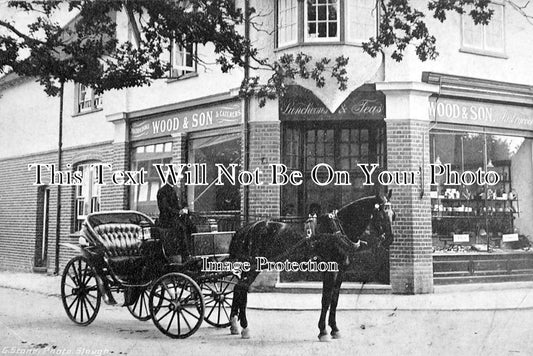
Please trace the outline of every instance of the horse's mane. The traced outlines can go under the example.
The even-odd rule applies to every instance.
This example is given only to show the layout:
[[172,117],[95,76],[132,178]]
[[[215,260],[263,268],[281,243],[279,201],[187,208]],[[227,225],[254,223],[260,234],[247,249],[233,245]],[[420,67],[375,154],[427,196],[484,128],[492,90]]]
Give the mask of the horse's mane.
[[365,230],[369,224],[376,204],[383,204],[383,198],[375,195],[373,196],[364,197],[345,205],[338,210],[337,215],[341,222],[347,236],[353,240],[357,239]]
[[237,231],[231,241],[229,250],[231,259],[236,259],[246,260],[252,257],[257,256],[271,257],[284,251],[289,246],[303,237],[292,229],[289,224],[271,220],[260,220],[247,225]]

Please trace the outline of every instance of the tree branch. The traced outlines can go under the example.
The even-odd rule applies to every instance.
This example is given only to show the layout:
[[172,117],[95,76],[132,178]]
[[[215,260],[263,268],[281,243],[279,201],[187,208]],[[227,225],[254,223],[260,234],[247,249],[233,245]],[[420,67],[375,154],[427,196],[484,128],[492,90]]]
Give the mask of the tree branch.
[[0,20],[0,26],[1,26],[9,30],[15,34],[19,37],[22,38],[27,41],[30,42],[38,44],[46,45],[46,42],[36,39],[21,32],[19,30],[9,23],[2,20]]

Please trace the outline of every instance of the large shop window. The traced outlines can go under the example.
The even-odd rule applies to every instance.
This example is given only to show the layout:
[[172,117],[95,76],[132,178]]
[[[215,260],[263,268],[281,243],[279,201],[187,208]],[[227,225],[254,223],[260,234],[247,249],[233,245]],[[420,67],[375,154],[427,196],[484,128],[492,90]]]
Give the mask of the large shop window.
[[[364,175],[357,164],[378,163],[380,167],[376,172],[385,168],[385,125],[374,123],[370,124],[360,123],[356,125],[352,123],[338,124],[329,122],[323,124],[285,123],[283,131],[283,161],[290,171],[298,170],[304,174],[304,184],[296,186],[290,184],[283,186],[282,195],[282,214],[288,216],[292,215],[303,216],[309,213],[323,213],[331,211],[359,198],[376,193],[378,186],[363,186]],[[327,164],[337,171],[341,170],[349,172],[351,180],[349,185],[337,185],[333,183],[323,186],[318,185],[311,180],[311,173],[314,167],[320,164]],[[327,174],[325,169],[319,171],[318,179],[323,183],[327,178]]]
[[98,163],[96,162],[79,164],[76,169],[81,172],[82,180],[82,184],[75,187],[75,227],[76,231],[80,230],[85,219],[89,213],[98,212],[100,209],[100,201],[101,185],[96,182],[96,169],[91,169],[91,165]]
[[[456,252],[485,252],[495,250],[516,250],[526,247],[528,236],[533,236],[533,221],[531,217],[531,203],[533,196],[533,184],[532,139],[488,133],[471,133],[443,131],[433,131],[430,136],[431,140],[431,162],[448,167],[445,174],[436,177],[435,185],[431,187],[433,246],[435,251]],[[470,173],[464,173],[477,171],[492,172],[490,175],[499,177],[499,182],[495,185],[470,183]],[[455,181],[453,172],[457,172],[460,181]]]
[[157,197],[157,192],[161,185],[161,181],[153,164],[169,164],[172,160],[172,142],[158,142],[156,143],[146,144],[139,146],[133,148],[132,157],[132,170],[139,170],[142,168],[147,172],[146,177],[146,184],[138,185],[134,185],[132,191],[132,201],[133,209],[140,211],[154,217],[158,216]]
[[216,185],[215,182],[218,176],[218,171],[217,164],[224,166],[231,171],[231,165],[235,165],[235,172],[238,174],[241,160],[241,138],[239,133],[229,133],[221,135],[202,137],[192,137],[189,148],[189,162],[206,168],[207,185],[192,185],[188,187],[188,195],[189,205],[193,211],[206,215],[213,214],[239,214],[241,205],[240,188],[238,181],[232,184],[226,180],[222,180],[223,185]]

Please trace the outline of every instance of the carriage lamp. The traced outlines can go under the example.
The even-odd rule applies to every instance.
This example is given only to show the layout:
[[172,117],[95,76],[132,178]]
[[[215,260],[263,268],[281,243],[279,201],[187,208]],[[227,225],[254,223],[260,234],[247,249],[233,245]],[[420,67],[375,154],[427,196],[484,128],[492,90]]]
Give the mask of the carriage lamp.
[[151,226],[149,222],[142,220],[139,224],[141,228],[142,240],[147,240],[151,238]]

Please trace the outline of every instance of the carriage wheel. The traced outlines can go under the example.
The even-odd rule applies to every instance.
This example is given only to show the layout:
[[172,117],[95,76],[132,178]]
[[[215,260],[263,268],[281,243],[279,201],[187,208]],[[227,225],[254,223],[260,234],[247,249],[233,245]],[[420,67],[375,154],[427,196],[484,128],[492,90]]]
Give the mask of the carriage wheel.
[[70,260],[67,264],[63,272],[61,283],[61,295],[64,308],[69,318],[75,323],[81,325],[88,325],[94,320],[98,313],[101,301],[101,294],[98,288],[96,278],[96,273],[94,269],[88,262],[87,258],[83,256],[77,256]]
[[201,284],[206,310],[205,321],[211,325],[217,327],[228,327],[230,324],[230,315],[233,298],[233,294],[234,288],[238,281],[237,277],[233,274],[212,282],[206,282]]
[[146,321],[150,319],[151,315],[149,307],[150,290],[147,286],[139,295],[139,296],[133,305],[128,305],[127,307],[132,316],[141,321]]
[[157,328],[166,335],[173,338],[187,338],[196,332],[200,326],[203,320],[205,307],[203,297],[200,288],[195,281],[188,276],[180,273],[170,273],[158,279],[154,284],[150,293],[149,306],[153,321]]

